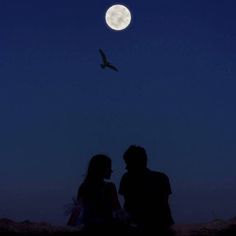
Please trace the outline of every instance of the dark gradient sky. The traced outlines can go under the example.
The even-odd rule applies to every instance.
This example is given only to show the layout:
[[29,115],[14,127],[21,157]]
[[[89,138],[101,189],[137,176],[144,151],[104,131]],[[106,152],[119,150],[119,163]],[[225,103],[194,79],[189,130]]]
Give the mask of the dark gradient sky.
[[[67,219],[63,214],[65,204],[70,203],[85,173],[89,158],[96,153],[107,153],[113,160],[113,174],[112,179],[118,186],[121,175],[125,172],[122,154],[130,144],[141,145],[145,147],[149,156],[149,167],[166,173],[170,177],[173,193],[171,200],[171,206],[176,223],[201,222],[218,218],[227,219],[236,215],[236,143],[236,111],[235,107],[236,95],[236,0],[146,0],[136,1],[130,0],[121,2],[130,8],[133,18],[129,28],[120,32],[113,31],[106,26],[104,19],[106,9],[117,1],[103,0],[90,1],[72,0],[0,0],[0,188],[0,216],[18,220],[46,221],[57,224],[65,224]],[[99,48],[103,48],[107,53],[111,61],[120,69],[118,73],[100,68]]]

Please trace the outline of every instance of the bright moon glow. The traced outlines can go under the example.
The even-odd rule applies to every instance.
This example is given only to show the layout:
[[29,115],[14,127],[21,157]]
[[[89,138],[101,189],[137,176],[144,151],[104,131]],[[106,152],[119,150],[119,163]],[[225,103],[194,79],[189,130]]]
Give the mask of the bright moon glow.
[[117,31],[125,29],[130,24],[131,20],[131,14],[128,8],[122,5],[112,5],[107,11],[105,17],[106,22],[108,26],[114,30],[118,30]]

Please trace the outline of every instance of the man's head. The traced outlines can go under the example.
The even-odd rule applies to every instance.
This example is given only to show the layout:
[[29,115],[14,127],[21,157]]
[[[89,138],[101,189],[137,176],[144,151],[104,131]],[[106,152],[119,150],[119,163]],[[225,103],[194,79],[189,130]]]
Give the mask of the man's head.
[[123,156],[123,158],[126,164],[126,169],[129,171],[140,171],[146,169],[147,165],[147,155],[145,149],[142,147],[134,145],[131,145],[125,152]]

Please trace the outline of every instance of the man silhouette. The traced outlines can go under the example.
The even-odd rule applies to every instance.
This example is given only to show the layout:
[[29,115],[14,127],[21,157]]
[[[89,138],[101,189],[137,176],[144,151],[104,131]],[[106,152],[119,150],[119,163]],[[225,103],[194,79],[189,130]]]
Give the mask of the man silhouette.
[[124,207],[130,215],[132,221],[137,227],[140,232],[144,233],[157,232],[162,233],[163,236],[171,233],[170,226],[174,224],[171,214],[171,212],[168,201],[169,195],[172,194],[168,176],[163,173],[151,170],[147,168],[147,155],[145,150],[143,147],[131,145],[124,153],[123,158],[126,164],[127,172],[123,176],[120,183],[119,192],[124,198]]

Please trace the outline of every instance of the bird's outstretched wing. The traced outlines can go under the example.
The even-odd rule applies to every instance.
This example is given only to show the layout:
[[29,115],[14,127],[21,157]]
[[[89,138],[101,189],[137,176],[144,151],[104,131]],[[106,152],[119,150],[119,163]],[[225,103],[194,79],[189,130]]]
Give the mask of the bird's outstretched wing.
[[107,66],[108,67],[112,69],[113,69],[113,70],[118,72],[118,69],[114,66],[109,63]]
[[107,58],[105,54],[102,50],[103,49],[99,49],[99,51],[100,53],[104,64],[107,64],[108,60],[107,62]]

